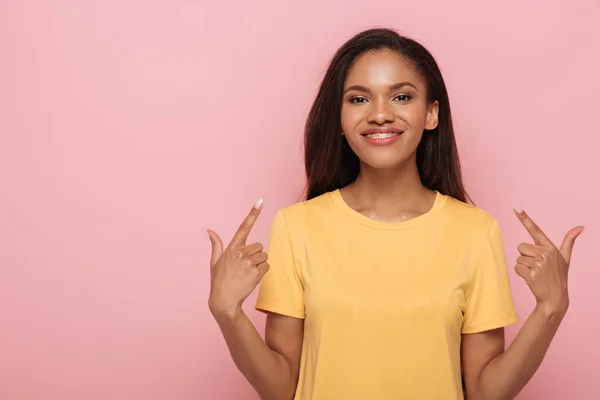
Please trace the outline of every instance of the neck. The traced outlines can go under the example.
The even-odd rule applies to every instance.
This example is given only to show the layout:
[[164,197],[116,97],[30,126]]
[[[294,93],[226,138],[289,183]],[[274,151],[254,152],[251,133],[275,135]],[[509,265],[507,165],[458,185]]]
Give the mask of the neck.
[[358,177],[353,183],[341,190],[345,199],[350,206],[360,212],[375,219],[392,221],[408,219],[428,211],[431,207],[435,199],[434,193],[422,185],[415,160],[410,164],[391,169],[378,169],[365,165],[361,165],[361,170]]
[[354,188],[353,192],[360,195],[361,198],[367,199],[390,200],[396,203],[429,194],[430,190],[424,187],[420,179],[416,163],[411,163],[410,166],[404,166],[392,169],[376,169],[362,164],[359,175],[353,184]]

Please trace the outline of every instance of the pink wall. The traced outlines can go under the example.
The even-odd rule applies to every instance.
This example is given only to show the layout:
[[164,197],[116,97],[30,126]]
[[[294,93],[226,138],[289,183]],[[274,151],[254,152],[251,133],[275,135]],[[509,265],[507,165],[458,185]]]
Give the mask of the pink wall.
[[[576,245],[571,277],[572,307],[541,369],[520,399],[597,399],[600,395],[600,313],[600,264],[596,245],[600,240],[598,122],[600,7],[598,1],[432,1],[422,2],[376,1],[228,2],[145,0],[76,1],[6,0],[0,3],[0,306],[0,398],[4,400],[257,399],[233,365],[217,327],[207,311],[209,242],[203,230],[209,226],[228,239],[255,199],[265,196],[265,211],[254,232],[254,239],[264,241],[275,210],[296,200],[302,186],[301,139],[303,121],[332,51],[359,29],[378,25],[393,26],[422,41],[436,56],[448,81],[468,188],[477,203],[501,221],[509,261],[516,258],[516,245],[528,237],[510,210],[523,206],[557,242],[570,227],[581,223],[588,227]],[[531,310],[534,298],[511,269],[514,296],[521,319]],[[263,316],[252,311],[253,296],[247,308],[256,324],[263,325]]]

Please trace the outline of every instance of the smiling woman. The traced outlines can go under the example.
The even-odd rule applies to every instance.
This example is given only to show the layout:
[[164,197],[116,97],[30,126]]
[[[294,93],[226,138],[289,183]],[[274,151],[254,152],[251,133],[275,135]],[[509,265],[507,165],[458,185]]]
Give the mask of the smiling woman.
[[[422,45],[385,28],[362,32],[343,45],[334,56],[309,115],[305,131],[306,200],[279,211],[272,224],[267,255],[261,244],[246,244],[246,239],[262,208],[262,201],[255,205],[226,250],[216,232],[210,232],[212,243],[210,309],[218,322],[236,364],[263,399],[464,399],[507,399],[515,397],[538,368],[568,306],[566,274],[574,241],[583,228],[571,229],[559,250],[523,211],[516,214],[533,238],[534,244],[521,244],[516,272],[524,278],[537,300],[537,306],[509,348],[505,349],[503,328],[517,321],[510,290],[501,232],[497,222],[487,213],[468,203],[462,180],[446,86],[434,58]],[[268,315],[264,342],[241,308],[243,302],[262,279],[256,307]]]
[[[437,128],[438,114],[438,101],[428,101],[426,83],[396,51],[386,50],[364,54],[357,60],[346,78],[346,87],[341,113],[341,121],[342,129],[353,152],[365,165],[362,170],[369,167],[380,169],[394,168],[403,163],[408,162],[416,167],[416,152],[425,129],[430,130]],[[389,146],[397,142],[396,146]]]
[[[443,78],[435,60],[425,48],[415,41],[384,29],[365,31],[348,42],[336,53],[324,78],[306,123],[305,144],[305,163],[308,183],[307,188],[307,199],[312,198],[355,181],[358,176],[363,154],[371,161],[362,166],[363,170],[374,162],[382,166],[388,163],[411,162],[424,186],[448,194],[461,201],[467,201],[468,197],[463,186],[447,91]],[[373,144],[399,143],[392,150],[377,155],[372,154],[368,147],[360,147],[361,141],[354,141],[355,134],[383,133],[388,129],[402,134],[402,139],[369,141]],[[405,154],[398,158],[399,145],[403,147]],[[339,134],[344,135],[347,140],[340,139]]]

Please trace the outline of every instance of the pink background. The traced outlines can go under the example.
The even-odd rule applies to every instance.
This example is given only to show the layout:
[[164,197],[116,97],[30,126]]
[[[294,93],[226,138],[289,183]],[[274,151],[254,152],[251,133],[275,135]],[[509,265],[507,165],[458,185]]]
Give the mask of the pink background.
[[[504,233],[514,295],[522,323],[534,305],[532,294],[512,269],[517,244],[529,238],[510,210],[523,206],[556,242],[575,224],[588,226],[575,248],[571,277],[572,306],[544,363],[519,399],[600,399],[599,235],[600,219],[597,203],[600,170],[598,128],[600,8],[598,1],[412,1],[223,2],[160,0],[61,1],[5,0],[0,3],[0,339],[0,398],[4,400],[237,399],[258,399],[231,361],[218,329],[207,310],[209,243],[203,229],[213,228],[228,240],[255,199],[265,197],[265,210],[252,236],[264,242],[271,219],[278,208],[297,201],[303,184],[301,138],[304,119],[330,56],[340,44],[362,28],[390,25],[423,42],[438,59],[449,87],[467,186],[476,203],[498,219]],[[254,295],[247,304],[248,312],[262,332],[263,316],[252,310]]]

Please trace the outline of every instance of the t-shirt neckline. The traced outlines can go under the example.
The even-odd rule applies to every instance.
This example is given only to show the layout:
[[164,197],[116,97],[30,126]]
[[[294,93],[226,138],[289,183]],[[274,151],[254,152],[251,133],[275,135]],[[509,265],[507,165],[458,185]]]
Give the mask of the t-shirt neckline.
[[337,189],[329,192],[329,196],[340,211],[353,220],[367,226],[378,229],[389,230],[400,230],[414,227],[422,224],[434,217],[443,207],[448,197],[435,190],[434,204],[428,212],[408,220],[396,222],[388,222],[378,221],[368,217],[360,213],[349,206],[342,197],[340,189]]

